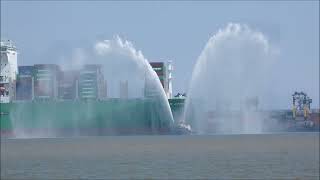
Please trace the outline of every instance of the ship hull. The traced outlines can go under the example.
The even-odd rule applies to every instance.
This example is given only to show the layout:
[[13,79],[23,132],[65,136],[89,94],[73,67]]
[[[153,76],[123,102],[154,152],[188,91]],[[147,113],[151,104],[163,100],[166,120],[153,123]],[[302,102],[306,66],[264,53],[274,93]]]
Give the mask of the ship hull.
[[123,100],[119,99],[112,99],[103,101],[52,101],[42,102],[32,101],[1,104],[1,135],[8,136],[55,136],[101,135],[152,134],[163,134],[170,133],[173,123],[169,116],[164,115],[158,102],[152,100],[142,99]]

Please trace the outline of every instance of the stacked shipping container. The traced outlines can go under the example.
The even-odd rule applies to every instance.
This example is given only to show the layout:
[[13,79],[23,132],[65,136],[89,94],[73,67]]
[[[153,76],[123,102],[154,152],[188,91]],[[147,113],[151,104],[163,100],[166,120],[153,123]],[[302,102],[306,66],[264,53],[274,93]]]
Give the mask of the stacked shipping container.
[[[107,96],[107,84],[104,78],[101,65],[91,64],[84,65],[80,71],[61,71],[58,65],[52,64],[37,64],[33,66],[19,66],[19,72],[17,84],[17,91],[16,100],[33,100],[54,99],[71,100],[80,98],[81,99],[105,99]],[[166,64],[162,62],[150,62],[151,65],[157,74],[165,91],[168,89],[167,81]],[[122,81],[120,84],[120,98],[128,98],[128,81]],[[146,94],[152,94],[152,92],[145,92],[145,96],[149,96]],[[146,86],[148,86],[147,79],[146,81]],[[151,86],[147,89],[153,89]]]
[[151,62],[150,64],[155,72],[156,72],[164,89],[168,88],[166,86],[166,70],[165,63],[163,62]]
[[60,78],[61,73],[60,69],[58,65],[50,64],[37,64],[35,65],[34,66],[34,90],[35,98],[38,99],[56,99],[58,95],[58,82]]
[[66,72],[62,72],[62,74],[61,78],[59,82],[59,99],[69,100],[76,99],[78,98],[77,85],[79,73],[78,71],[64,71]]
[[102,99],[106,97],[106,85],[102,72],[102,66],[100,65],[93,64],[89,64],[84,66],[82,70],[80,70],[79,81],[78,85],[79,89],[79,98],[82,99]]
[[150,64],[158,76],[159,79],[161,83],[163,88],[164,88],[165,93],[168,99],[172,98],[172,65],[170,60],[167,64],[163,62],[150,62]]
[[128,97],[128,81],[127,80],[125,81],[120,81],[120,98],[123,99],[127,99]]
[[19,66],[18,69],[19,72],[16,85],[16,100],[32,100],[33,98],[33,86],[34,82],[33,73],[33,66]]

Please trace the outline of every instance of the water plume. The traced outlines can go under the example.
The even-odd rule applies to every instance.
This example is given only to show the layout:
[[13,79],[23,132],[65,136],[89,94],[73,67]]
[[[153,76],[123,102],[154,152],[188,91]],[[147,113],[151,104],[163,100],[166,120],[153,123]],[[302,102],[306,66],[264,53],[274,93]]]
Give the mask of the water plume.
[[162,94],[162,90],[159,86],[161,85],[156,74],[153,70],[148,61],[143,55],[141,51],[136,50],[131,42],[123,39],[116,35],[110,40],[104,40],[96,42],[94,46],[94,61],[87,61],[89,62],[103,65],[104,74],[106,78],[108,85],[108,97],[119,97],[118,88],[120,81],[128,81],[129,85],[129,97],[134,98],[139,98],[144,96],[144,90],[145,80],[152,77],[152,81],[157,82],[157,90]]
[[108,40],[99,41],[95,44],[94,49],[95,56],[98,64],[103,64],[105,76],[108,83],[108,97],[116,97],[117,93],[114,91],[121,81],[127,81],[129,90],[128,98],[148,98],[158,102],[158,107],[154,107],[153,114],[161,117],[164,121],[169,121],[170,125],[173,123],[173,119],[169,104],[165,94],[164,90],[156,73],[152,68],[148,61],[140,50],[136,50],[132,42],[123,39],[116,35],[112,39]]
[[233,23],[229,23],[225,28],[221,29],[209,39],[198,59],[194,68],[187,99],[185,113],[185,120],[192,125],[193,129],[199,133],[258,133],[262,131],[263,121],[263,115],[256,110],[259,103],[264,100],[267,91],[266,80],[268,70],[272,57],[272,49],[268,40],[263,33],[252,30],[248,25]]

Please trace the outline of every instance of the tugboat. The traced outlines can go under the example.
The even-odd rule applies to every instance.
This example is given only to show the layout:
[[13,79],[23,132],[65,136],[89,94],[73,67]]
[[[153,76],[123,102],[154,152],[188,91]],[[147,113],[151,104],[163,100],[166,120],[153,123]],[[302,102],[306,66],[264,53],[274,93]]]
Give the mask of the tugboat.
[[180,122],[176,125],[175,126],[173,130],[173,134],[178,135],[187,135],[192,134],[191,126],[182,122]]

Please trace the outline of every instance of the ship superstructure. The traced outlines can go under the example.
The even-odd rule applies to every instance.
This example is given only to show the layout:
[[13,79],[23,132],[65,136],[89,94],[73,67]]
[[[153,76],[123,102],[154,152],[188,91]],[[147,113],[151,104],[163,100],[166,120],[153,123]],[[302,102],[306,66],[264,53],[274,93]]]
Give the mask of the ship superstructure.
[[0,103],[8,103],[13,100],[15,96],[16,86],[16,80],[18,72],[17,59],[17,51],[15,46],[14,46],[12,41],[8,40],[6,41],[1,41],[1,50],[0,69],[1,67],[0,74]]

